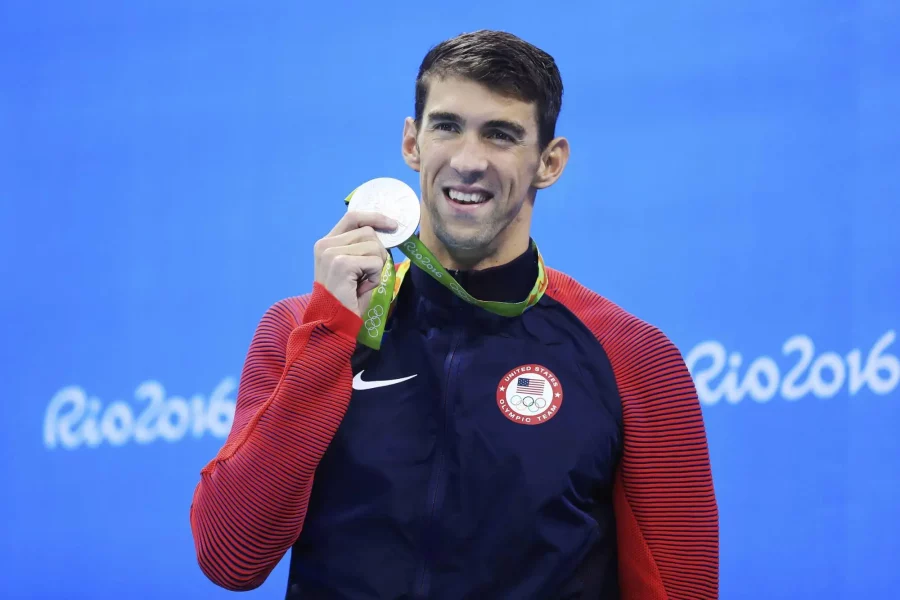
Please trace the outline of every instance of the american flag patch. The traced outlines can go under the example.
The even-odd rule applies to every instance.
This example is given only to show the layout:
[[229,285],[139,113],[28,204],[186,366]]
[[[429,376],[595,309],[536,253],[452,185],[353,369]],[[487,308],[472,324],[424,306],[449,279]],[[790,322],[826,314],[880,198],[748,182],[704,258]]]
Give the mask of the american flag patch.
[[542,394],[544,386],[544,381],[540,379],[531,379],[524,377],[519,377],[517,381],[516,393],[523,394]]

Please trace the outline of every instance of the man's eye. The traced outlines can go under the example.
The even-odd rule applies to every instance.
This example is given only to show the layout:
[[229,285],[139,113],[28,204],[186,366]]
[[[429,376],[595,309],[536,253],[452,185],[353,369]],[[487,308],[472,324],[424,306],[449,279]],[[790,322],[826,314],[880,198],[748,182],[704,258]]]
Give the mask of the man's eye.
[[506,133],[498,130],[494,130],[488,134],[488,137],[492,139],[498,139],[504,141],[510,142],[515,141],[513,137]]
[[444,131],[454,131],[456,128],[455,124],[449,123],[437,123],[434,127],[435,130]]

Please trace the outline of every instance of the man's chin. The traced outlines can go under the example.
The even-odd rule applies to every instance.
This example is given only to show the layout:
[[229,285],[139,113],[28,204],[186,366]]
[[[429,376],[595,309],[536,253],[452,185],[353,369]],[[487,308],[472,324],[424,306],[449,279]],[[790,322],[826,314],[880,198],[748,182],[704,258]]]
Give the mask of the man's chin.
[[484,237],[483,232],[479,231],[466,232],[460,231],[443,231],[438,236],[438,238],[447,250],[455,254],[460,253],[468,254],[481,252],[487,249],[490,244],[490,240]]

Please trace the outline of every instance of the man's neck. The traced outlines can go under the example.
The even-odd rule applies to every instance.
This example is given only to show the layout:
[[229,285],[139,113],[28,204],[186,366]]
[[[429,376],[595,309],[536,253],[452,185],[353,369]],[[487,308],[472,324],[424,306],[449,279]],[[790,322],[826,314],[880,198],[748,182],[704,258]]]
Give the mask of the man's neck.
[[497,240],[501,242],[495,248],[467,250],[450,249],[445,246],[434,236],[423,230],[420,235],[420,240],[428,248],[443,267],[449,271],[479,271],[507,264],[523,254],[529,248],[530,238],[525,238],[521,240]]
[[[507,261],[482,261],[474,268],[468,267],[471,263],[449,262],[440,264],[451,264],[447,269],[450,275],[470,294],[479,300],[498,302],[520,302],[526,300],[533,290],[539,272],[537,252],[531,247],[529,239],[523,252]],[[447,298],[448,290],[421,268],[412,269],[411,277],[426,295],[436,298]]]

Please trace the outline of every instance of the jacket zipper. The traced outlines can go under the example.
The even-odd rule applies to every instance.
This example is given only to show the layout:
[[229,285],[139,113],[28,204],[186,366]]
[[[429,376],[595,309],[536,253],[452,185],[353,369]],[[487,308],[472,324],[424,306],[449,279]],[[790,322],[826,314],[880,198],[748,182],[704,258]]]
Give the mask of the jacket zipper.
[[[431,500],[431,507],[429,517],[426,526],[426,531],[430,533],[436,517],[438,492],[443,487],[445,452],[449,416],[451,377],[456,361],[455,353],[462,335],[461,330],[455,330],[453,336],[445,366],[444,374],[446,383],[443,398],[443,425],[441,433],[441,437],[438,441],[438,453],[436,458],[435,475],[432,479],[432,484],[429,488],[429,496]],[[425,598],[429,592],[431,575],[427,558],[423,558],[419,570],[417,578],[419,582],[417,589],[417,596]]]

